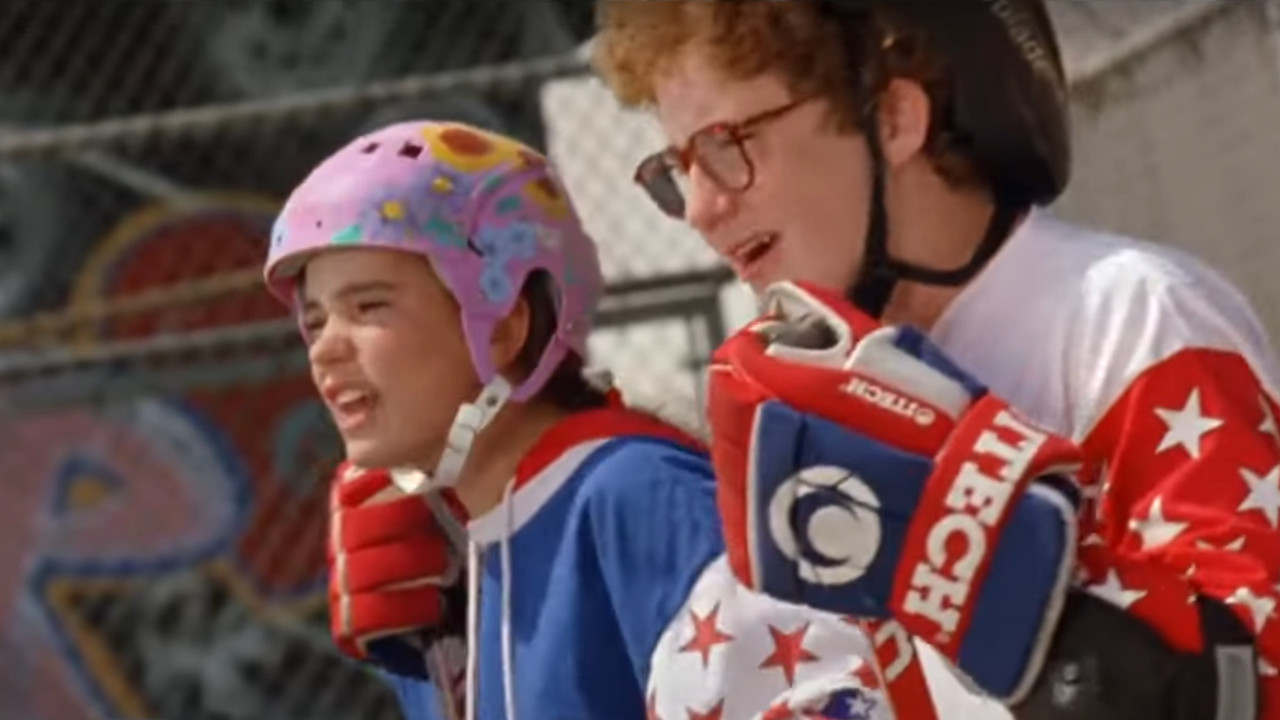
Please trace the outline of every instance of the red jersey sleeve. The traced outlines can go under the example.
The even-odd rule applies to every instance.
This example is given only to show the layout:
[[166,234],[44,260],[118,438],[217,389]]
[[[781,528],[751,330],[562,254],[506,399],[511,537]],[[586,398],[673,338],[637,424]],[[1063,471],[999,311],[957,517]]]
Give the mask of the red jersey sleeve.
[[1248,311],[1216,308],[1188,286],[1155,288],[1145,300],[1114,314],[1113,326],[1101,328],[1095,352],[1106,367],[1120,371],[1108,377],[1097,376],[1088,390],[1099,404],[1081,444],[1100,471],[1096,481],[1084,489],[1087,499],[1082,529],[1081,572],[1089,591],[1122,607],[1160,631],[1174,647],[1195,652],[1202,645],[1194,595],[1210,595],[1230,607],[1256,636],[1268,718],[1280,717],[1280,620],[1277,616],[1280,587],[1280,414],[1269,379],[1276,369]]

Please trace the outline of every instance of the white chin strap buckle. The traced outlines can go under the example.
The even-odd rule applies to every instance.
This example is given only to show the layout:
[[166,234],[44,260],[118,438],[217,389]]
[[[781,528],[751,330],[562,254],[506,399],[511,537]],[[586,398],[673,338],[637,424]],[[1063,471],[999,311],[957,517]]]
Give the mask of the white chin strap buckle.
[[405,493],[414,494],[453,486],[457,481],[476,437],[492,420],[502,408],[512,391],[511,385],[499,375],[486,384],[474,402],[460,405],[447,436],[444,450],[434,472],[428,473],[418,468],[406,467],[392,469],[390,474],[393,482]]
[[392,481],[401,491],[407,494],[415,494],[426,489],[429,477],[424,471],[411,467],[397,467],[390,471]]

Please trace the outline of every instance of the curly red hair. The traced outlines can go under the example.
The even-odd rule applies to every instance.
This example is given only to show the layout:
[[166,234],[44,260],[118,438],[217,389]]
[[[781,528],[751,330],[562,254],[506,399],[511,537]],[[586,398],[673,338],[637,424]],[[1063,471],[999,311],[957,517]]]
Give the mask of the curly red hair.
[[851,32],[826,16],[820,0],[603,0],[597,4],[597,33],[593,49],[593,64],[624,106],[647,107],[655,102],[655,85],[683,52],[696,47],[726,78],[749,79],[771,71],[778,73],[793,95],[825,97],[840,128],[859,129],[860,110],[854,88],[853,67],[865,72],[871,92],[881,92],[893,77],[917,81],[930,96],[934,116],[925,150],[940,173],[952,183],[963,184],[975,180],[970,163],[951,149],[943,120],[948,101],[944,62],[923,39],[882,12],[869,14],[863,24]]

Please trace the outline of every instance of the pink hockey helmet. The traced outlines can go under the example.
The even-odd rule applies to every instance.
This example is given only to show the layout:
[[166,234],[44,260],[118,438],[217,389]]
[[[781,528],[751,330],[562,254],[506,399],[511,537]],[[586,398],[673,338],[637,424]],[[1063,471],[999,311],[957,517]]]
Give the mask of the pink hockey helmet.
[[488,353],[494,325],[511,311],[526,280],[538,270],[548,273],[558,296],[557,326],[553,338],[528,378],[509,393],[512,400],[525,400],[539,390],[570,350],[584,356],[593,313],[604,286],[595,244],[584,229],[568,196],[543,154],[507,137],[455,122],[413,121],[393,124],[356,139],[323,161],[290,195],[273,229],[264,276],[272,292],[297,312],[297,277],[309,258],[325,249],[348,247],[386,248],[424,256],[459,303],[471,357],[481,382],[489,385],[498,376]]

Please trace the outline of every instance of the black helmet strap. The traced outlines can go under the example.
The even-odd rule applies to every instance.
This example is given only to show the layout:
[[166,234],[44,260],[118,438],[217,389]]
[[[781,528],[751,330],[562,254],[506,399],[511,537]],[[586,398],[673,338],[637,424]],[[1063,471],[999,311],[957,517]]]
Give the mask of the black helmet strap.
[[1022,204],[1005,201],[997,196],[996,207],[981,241],[967,263],[958,268],[943,270],[923,267],[893,259],[888,250],[888,228],[885,192],[887,168],[878,132],[878,97],[868,97],[860,120],[868,147],[872,174],[868,222],[862,263],[859,275],[846,294],[850,301],[875,318],[881,317],[899,281],[904,280],[932,285],[957,286],[968,282],[988,263],[1009,236],[1018,217],[1027,208]]
[[886,166],[878,132],[878,98],[873,95],[867,98],[860,122],[868,147],[871,169],[871,188],[869,202],[869,214],[864,246],[864,255],[858,277],[846,294],[849,300],[865,312],[877,318],[881,316],[891,296],[899,278],[893,270],[893,262],[889,255],[887,245],[887,212],[885,200]]

